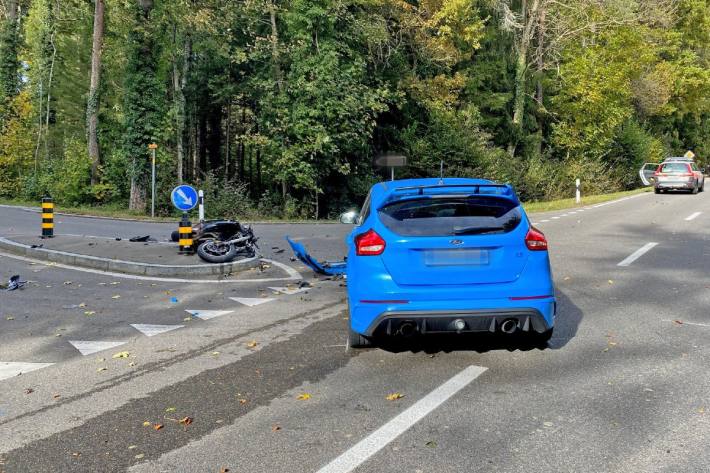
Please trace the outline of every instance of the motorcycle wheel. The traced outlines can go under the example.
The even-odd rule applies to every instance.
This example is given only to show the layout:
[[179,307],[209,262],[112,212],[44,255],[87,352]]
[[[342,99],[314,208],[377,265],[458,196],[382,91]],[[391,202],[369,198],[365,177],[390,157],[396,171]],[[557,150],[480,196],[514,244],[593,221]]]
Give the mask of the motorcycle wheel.
[[235,259],[238,253],[237,249],[234,244],[227,245],[221,244],[214,240],[207,240],[198,245],[197,252],[200,258],[210,263],[224,263],[229,262]]

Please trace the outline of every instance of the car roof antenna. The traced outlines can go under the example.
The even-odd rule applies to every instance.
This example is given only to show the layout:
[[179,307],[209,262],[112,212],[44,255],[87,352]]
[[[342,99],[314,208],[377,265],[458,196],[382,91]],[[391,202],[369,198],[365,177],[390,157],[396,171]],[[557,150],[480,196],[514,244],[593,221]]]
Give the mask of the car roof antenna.
[[443,158],[440,162],[440,174],[439,185],[443,185],[444,183],[443,177],[444,173],[444,161]]

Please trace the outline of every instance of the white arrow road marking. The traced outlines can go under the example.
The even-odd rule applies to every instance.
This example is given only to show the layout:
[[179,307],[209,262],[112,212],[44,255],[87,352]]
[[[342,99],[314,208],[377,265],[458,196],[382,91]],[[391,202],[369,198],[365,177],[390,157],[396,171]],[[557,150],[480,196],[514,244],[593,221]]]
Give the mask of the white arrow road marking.
[[141,332],[146,336],[151,337],[163,333],[178,329],[184,327],[184,325],[166,325],[144,324],[129,324],[133,327]]
[[276,300],[271,298],[250,298],[230,297],[230,299],[244,305],[251,307],[257,306],[266,303]]
[[117,347],[127,343],[126,341],[113,342],[111,341],[74,341],[70,340],[69,343],[75,347],[83,356],[89,355],[105,350]]
[[349,473],[355,469],[383,448],[465,387],[488,369],[488,368],[471,365],[421,399],[327,465],[316,473]]
[[292,295],[303,292],[307,291],[312,288],[308,287],[304,288],[298,288],[278,287],[270,287],[268,288],[276,292],[287,295]]
[[696,212],[685,218],[685,221],[691,221],[693,220],[702,214],[702,212]]
[[192,205],[192,202],[193,204],[192,198],[187,196],[182,189],[178,189],[176,192],[183,200],[187,205]]
[[14,362],[0,362],[0,380],[6,379],[23,374],[43,368],[50,366],[54,363],[36,363]]
[[635,261],[653,248],[659,244],[655,242],[650,242],[645,245],[633,253],[625,259],[617,265],[623,267],[628,267]]
[[208,320],[214,318],[234,312],[230,310],[185,310],[190,314],[203,320]]

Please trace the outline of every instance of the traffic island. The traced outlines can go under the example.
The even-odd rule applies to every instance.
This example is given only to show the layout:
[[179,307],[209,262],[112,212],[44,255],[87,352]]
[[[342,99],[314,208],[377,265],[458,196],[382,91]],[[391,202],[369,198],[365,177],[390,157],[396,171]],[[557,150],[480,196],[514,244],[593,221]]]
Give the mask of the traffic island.
[[[233,276],[242,279],[252,279],[260,277],[288,277],[289,273],[282,268],[273,268],[258,257],[249,258],[221,264],[207,264],[194,255],[181,255],[174,243],[150,241],[146,242],[135,242],[106,238],[56,235],[50,240],[30,235],[14,235],[10,238],[0,236],[0,249],[10,253],[35,259],[109,272],[115,272],[143,276],[166,277],[202,277],[217,276],[224,277]],[[280,273],[264,275],[264,271]]]

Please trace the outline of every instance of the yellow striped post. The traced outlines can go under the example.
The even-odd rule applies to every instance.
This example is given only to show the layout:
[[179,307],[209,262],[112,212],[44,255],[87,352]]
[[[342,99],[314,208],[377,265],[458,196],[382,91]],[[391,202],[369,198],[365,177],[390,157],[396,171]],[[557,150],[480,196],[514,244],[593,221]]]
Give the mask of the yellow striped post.
[[44,197],[42,200],[42,238],[53,238],[54,234],[54,208],[53,199],[49,197]]
[[179,253],[189,255],[193,254],[193,230],[187,213],[183,213],[182,219],[179,225]]

